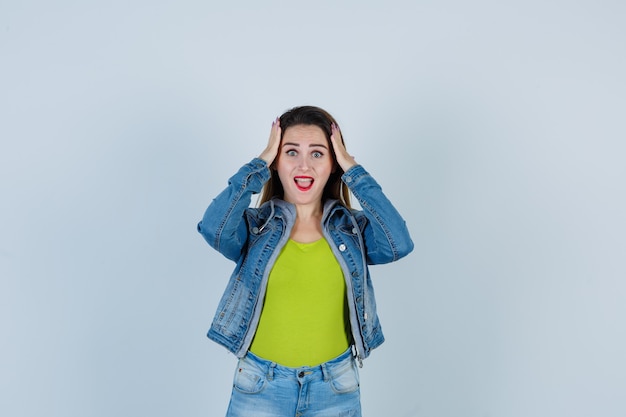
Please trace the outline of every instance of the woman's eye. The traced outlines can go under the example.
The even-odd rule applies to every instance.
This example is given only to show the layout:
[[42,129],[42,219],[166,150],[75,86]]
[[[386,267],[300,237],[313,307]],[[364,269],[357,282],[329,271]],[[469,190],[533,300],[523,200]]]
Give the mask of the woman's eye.
[[315,158],[320,158],[324,155],[320,152],[318,151],[314,151],[316,152],[313,152],[312,156]]
[[298,153],[294,150],[289,150],[285,153],[289,156],[296,156],[297,154]]

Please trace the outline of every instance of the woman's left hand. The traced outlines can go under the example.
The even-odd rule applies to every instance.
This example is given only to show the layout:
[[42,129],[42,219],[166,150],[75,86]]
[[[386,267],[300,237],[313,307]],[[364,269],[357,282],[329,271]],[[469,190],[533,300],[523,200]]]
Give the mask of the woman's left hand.
[[343,142],[339,128],[334,122],[331,126],[331,141],[336,156],[337,162],[345,173],[349,169],[358,164],[355,160],[347,151]]

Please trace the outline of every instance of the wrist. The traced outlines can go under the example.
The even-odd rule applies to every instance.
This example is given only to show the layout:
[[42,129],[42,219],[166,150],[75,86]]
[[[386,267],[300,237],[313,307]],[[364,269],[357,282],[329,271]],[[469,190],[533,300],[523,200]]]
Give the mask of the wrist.
[[357,165],[359,165],[358,164],[353,157],[349,159],[343,161],[339,164],[343,170],[345,172]]
[[271,154],[266,151],[265,151],[259,155],[258,158],[263,160],[264,161],[265,161],[268,166],[272,163],[274,158],[273,158]]

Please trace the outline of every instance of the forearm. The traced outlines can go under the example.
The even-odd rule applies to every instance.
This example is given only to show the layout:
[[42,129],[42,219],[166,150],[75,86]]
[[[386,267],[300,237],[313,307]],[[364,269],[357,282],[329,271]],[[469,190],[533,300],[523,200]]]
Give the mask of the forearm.
[[363,214],[367,217],[368,221],[363,233],[369,262],[377,264],[395,261],[405,256],[413,250],[413,243],[404,219],[383,192],[381,187],[371,175],[360,165],[356,165],[348,170],[342,178],[363,209]]
[[244,212],[250,205],[252,195],[260,192],[271,175],[265,161],[256,158],[241,167],[238,172],[229,179],[227,187],[214,199],[206,210],[202,219],[198,225],[198,230],[209,244],[229,259],[237,260],[247,239],[247,230],[244,217]]

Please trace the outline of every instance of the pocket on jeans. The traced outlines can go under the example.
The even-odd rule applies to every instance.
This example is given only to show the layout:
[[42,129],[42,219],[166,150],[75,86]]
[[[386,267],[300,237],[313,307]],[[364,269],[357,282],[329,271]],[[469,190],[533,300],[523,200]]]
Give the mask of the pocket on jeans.
[[354,360],[351,360],[343,364],[332,370],[330,383],[333,391],[340,394],[353,392],[358,390],[360,385],[359,375]]
[[257,366],[244,358],[240,360],[235,373],[233,385],[235,389],[242,393],[251,394],[255,394],[261,392],[265,386],[266,380],[265,372]]

